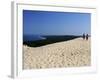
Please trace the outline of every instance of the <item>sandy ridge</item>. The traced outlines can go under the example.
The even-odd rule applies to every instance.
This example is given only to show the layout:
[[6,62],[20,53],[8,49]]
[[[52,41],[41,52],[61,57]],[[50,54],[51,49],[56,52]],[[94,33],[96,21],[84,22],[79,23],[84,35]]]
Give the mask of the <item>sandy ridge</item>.
[[37,69],[44,68],[52,68],[59,67],[57,68],[62,67],[74,67],[85,66],[89,66],[91,61],[91,56],[90,41],[90,37],[88,41],[84,40],[81,38],[76,38],[78,39],[74,39],[69,41],[60,42],[51,44],[45,46],[39,47],[34,48],[30,47],[24,45],[23,48],[23,56],[24,54],[23,61],[24,59],[23,68],[26,69],[34,69],[37,68],[35,69],[39,68]]

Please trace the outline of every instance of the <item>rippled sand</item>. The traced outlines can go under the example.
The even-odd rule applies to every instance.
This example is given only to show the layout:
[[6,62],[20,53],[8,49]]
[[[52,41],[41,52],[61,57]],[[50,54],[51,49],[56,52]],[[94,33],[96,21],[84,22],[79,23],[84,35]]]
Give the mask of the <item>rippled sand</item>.
[[37,47],[29,47],[24,45],[23,48],[23,68],[26,69],[33,69],[48,68],[54,68],[58,67],[56,68],[65,67],[75,67],[86,66],[90,66],[91,64],[91,54],[90,41],[90,37],[88,41],[84,40],[81,38],[76,38],[78,39],[74,39],[69,41],[60,42],[51,44],[45,46]]

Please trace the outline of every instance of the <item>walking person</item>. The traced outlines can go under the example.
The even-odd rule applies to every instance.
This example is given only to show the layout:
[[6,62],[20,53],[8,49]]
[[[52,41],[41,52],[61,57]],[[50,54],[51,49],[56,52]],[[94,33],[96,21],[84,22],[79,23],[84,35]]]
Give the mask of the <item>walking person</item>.
[[85,38],[85,32],[83,35],[83,41]]
[[86,40],[88,40],[88,36],[89,37],[87,33],[86,38]]

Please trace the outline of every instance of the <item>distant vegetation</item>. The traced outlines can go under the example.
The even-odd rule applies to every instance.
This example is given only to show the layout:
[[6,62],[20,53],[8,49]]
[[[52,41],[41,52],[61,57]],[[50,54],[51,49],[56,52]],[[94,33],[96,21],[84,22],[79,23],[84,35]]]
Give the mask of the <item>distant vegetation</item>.
[[44,46],[45,45],[54,43],[59,42],[71,40],[82,36],[42,36],[46,38],[47,39],[42,40],[30,41],[26,41],[22,43],[25,45],[27,45],[31,47],[37,47]]

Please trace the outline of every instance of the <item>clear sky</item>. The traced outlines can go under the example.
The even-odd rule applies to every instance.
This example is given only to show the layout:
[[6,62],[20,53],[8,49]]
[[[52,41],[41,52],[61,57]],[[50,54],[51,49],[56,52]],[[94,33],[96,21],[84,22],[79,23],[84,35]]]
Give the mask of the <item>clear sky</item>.
[[27,10],[23,10],[23,34],[26,35],[83,35],[81,34],[86,33],[90,34],[91,32],[91,14],[89,13],[83,13],[67,12],[59,12],[43,11],[35,11]]

